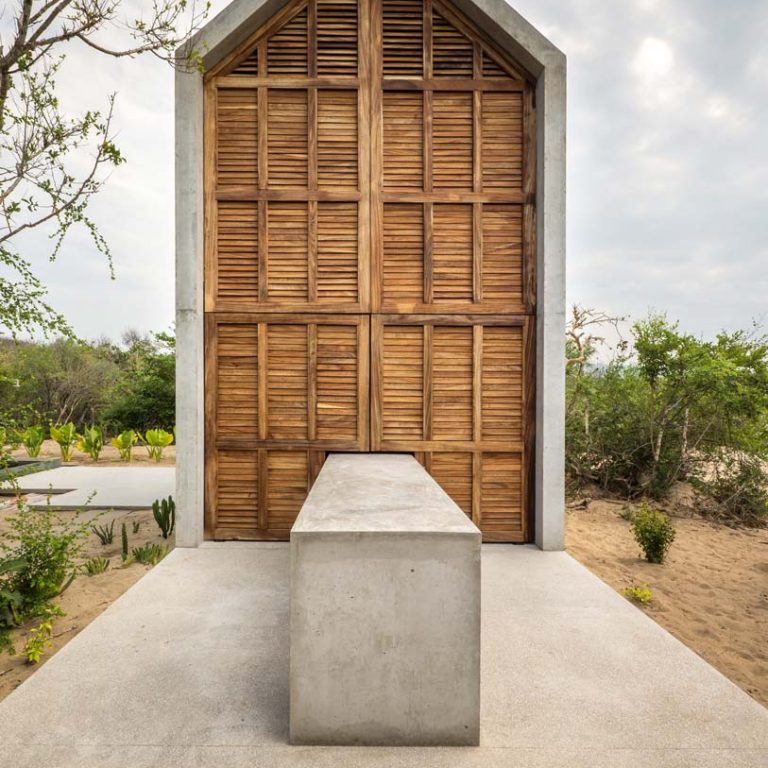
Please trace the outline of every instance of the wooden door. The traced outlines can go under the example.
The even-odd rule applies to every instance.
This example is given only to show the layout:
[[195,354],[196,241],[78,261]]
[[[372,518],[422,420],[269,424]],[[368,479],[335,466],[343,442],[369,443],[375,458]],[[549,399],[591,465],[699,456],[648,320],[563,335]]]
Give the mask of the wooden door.
[[533,382],[535,293],[533,91],[529,77],[505,58],[452,7],[437,0],[302,0],[290,4],[205,79],[206,298],[206,533],[211,538],[285,538],[327,451],[404,451],[413,453],[493,541],[529,540],[530,474],[533,439]]

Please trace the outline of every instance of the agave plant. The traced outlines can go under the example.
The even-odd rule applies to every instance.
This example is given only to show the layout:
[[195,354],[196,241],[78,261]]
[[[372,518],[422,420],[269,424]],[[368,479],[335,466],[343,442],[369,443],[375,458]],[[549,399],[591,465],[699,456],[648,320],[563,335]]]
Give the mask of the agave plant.
[[45,431],[43,426],[39,425],[32,425],[23,430],[17,431],[17,438],[23,445],[29,458],[35,458],[39,455],[40,449],[45,437]]
[[144,441],[146,447],[150,458],[157,462],[161,460],[164,449],[173,443],[174,436],[162,429],[157,429],[149,429],[145,432]]
[[137,443],[139,439],[138,433],[134,430],[128,429],[111,439],[111,444],[118,449],[120,456],[123,461],[132,462],[132,449]]
[[79,437],[77,433],[75,425],[71,422],[57,426],[51,425],[50,430],[51,438],[59,445],[63,462],[67,462],[71,460],[74,449]]
[[99,456],[103,448],[103,434],[101,429],[95,426],[85,427],[78,441],[77,446],[79,450],[88,454],[94,461],[98,461]]

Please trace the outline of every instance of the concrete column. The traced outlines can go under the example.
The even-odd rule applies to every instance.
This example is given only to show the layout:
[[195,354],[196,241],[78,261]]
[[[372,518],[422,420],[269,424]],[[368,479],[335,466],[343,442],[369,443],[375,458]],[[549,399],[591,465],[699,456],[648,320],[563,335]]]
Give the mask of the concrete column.
[[201,73],[180,71],[176,72],[176,156],[175,160],[176,188],[176,426],[177,448],[175,501],[177,505],[176,544],[182,547],[197,547],[203,540],[204,449],[204,319],[203,280],[203,85]]

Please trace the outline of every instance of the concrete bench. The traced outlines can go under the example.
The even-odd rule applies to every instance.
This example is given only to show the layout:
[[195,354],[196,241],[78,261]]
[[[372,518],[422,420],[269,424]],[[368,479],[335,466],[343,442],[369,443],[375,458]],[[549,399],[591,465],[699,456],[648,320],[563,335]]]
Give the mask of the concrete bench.
[[290,741],[297,744],[432,745],[477,745],[479,740],[480,671],[480,531],[411,455],[399,454],[335,454],[328,457],[291,531],[290,714]]

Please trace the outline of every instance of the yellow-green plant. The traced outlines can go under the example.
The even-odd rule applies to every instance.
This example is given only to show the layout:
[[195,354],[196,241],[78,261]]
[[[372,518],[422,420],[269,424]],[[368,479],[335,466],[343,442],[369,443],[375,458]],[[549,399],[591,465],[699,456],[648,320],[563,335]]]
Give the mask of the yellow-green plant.
[[145,432],[144,441],[146,447],[150,458],[157,462],[161,460],[164,449],[173,443],[174,438],[173,434],[169,433],[162,429],[157,429],[149,429]]
[[79,437],[77,433],[75,425],[71,422],[59,426],[51,425],[50,430],[51,438],[59,445],[63,462],[67,462],[71,460],[73,451]]
[[24,447],[29,458],[34,458],[38,457],[42,444],[45,438],[45,431],[43,426],[39,425],[34,425],[26,428],[27,429],[17,431],[17,437]]
[[89,455],[94,461],[98,461],[101,452],[103,448],[103,434],[101,429],[95,426],[85,427],[78,441],[77,446],[79,450]]
[[134,430],[128,429],[111,439],[111,444],[118,449],[120,456],[123,461],[132,462],[132,449],[137,443],[139,439],[138,433]]
[[647,584],[642,585],[633,585],[624,589],[622,592],[623,596],[632,601],[642,605],[650,604],[652,597],[651,591]]
[[84,566],[86,571],[89,576],[94,576],[105,572],[109,568],[110,562],[110,558],[98,557],[94,557],[85,561]]
[[142,564],[154,566],[166,556],[168,548],[155,543],[147,544],[141,547],[132,549],[132,556],[135,561]]
[[31,629],[28,637],[22,652],[29,664],[37,664],[46,650],[52,647],[51,637],[52,635],[52,623],[51,619],[46,619],[36,628]]
[[634,537],[643,551],[648,562],[659,564],[663,563],[667,552],[675,537],[675,529],[670,519],[664,514],[651,508],[646,504],[642,504],[638,510],[633,516],[631,526]]

